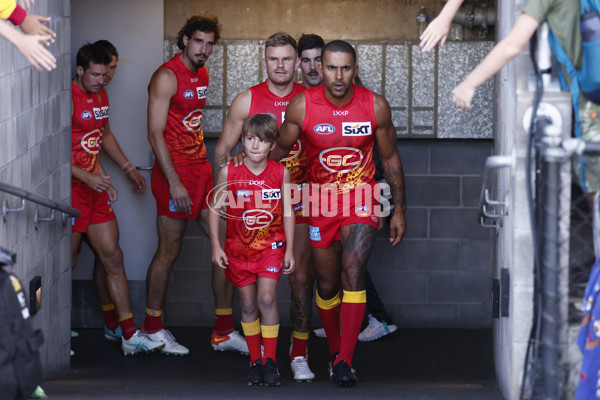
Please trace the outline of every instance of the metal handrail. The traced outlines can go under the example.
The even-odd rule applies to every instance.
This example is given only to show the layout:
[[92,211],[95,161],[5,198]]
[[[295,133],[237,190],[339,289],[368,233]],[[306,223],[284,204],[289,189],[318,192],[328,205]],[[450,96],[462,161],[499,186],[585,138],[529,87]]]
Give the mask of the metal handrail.
[[0,192],[4,192],[46,207],[55,210],[73,217],[77,217],[81,216],[81,211],[64,204],[40,196],[36,194],[21,188],[0,181]]
[[[479,204],[479,214],[480,224],[484,227],[497,227],[496,220],[507,214],[508,214],[508,196],[505,196],[505,200],[491,200],[488,185],[492,170],[508,167],[513,167],[515,162],[514,155],[495,155],[487,158],[485,165],[484,179],[482,185]],[[491,218],[491,223],[486,222]],[[490,205],[492,210],[488,209]]]

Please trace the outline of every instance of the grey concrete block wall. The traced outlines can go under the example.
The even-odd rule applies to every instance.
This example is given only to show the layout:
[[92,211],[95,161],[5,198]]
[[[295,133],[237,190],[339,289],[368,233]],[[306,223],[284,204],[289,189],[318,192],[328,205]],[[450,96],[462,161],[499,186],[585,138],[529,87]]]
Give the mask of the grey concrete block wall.
[[[29,191],[52,200],[70,204],[71,157],[70,152],[70,23],[70,0],[37,0],[31,13],[50,16],[53,20],[48,24],[57,34],[56,41],[48,48],[57,58],[58,67],[52,72],[35,70],[16,49],[5,40],[0,39],[0,181]],[[39,313],[32,317],[34,326],[42,330],[45,337],[45,343],[40,351],[46,376],[68,368],[70,361],[70,267],[71,263],[70,246],[70,225],[63,225],[61,213],[57,213],[51,222],[40,222],[38,231],[34,229],[34,217],[37,210],[42,218],[48,215],[49,209],[27,201],[23,212],[7,214],[6,222],[0,220],[0,246],[7,248],[17,254],[16,272],[28,290],[30,280],[35,276],[40,276],[42,281],[42,307]],[[15,196],[0,192],[0,202],[14,208],[21,204]]]

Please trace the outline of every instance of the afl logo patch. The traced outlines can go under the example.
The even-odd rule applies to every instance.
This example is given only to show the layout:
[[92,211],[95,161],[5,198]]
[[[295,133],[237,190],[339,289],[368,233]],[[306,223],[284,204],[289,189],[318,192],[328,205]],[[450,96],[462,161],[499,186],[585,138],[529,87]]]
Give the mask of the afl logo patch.
[[90,120],[93,116],[92,112],[88,110],[86,110],[81,113],[81,118],[85,120]]
[[322,123],[317,125],[313,127],[314,132],[320,135],[327,135],[331,134],[335,132],[335,127],[330,124]]
[[194,98],[194,92],[191,90],[186,90],[183,95],[184,97],[185,98],[189,100],[190,99]]
[[275,120],[277,120],[276,116],[274,114],[270,113],[264,113],[262,114],[267,115],[271,117]]

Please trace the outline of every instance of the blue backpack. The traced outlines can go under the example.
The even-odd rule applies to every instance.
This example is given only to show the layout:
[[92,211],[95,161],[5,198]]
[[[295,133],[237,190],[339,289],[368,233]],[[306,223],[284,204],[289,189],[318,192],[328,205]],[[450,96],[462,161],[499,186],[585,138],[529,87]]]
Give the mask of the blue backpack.
[[[579,116],[579,95],[581,90],[586,98],[599,105],[600,103],[600,0],[580,0],[581,12],[580,26],[583,46],[583,57],[581,70],[577,70],[562,46],[550,29],[548,37],[551,48],[558,62],[562,64],[571,78],[571,86],[569,87],[560,67],[559,69],[559,77],[562,90],[570,91],[572,99],[573,108],[576,124],[575,129],[576,135],[579,139],[582,134]],[[580,157],[582,186],[585,187],[585,167],[584,158]]]

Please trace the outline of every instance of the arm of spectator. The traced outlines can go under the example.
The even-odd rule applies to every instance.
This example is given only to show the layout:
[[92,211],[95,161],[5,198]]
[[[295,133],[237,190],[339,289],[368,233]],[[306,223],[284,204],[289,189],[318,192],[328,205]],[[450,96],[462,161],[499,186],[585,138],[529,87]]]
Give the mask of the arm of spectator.
[[47,45],[52,42],[54,42],[54,38],[56,35],[56,33],[42,23],[45,22],[49,22],[51,18],[33,14],[27,14],[21,24],[19,25],[23,32],[29,35],[49,35],[52,39],[48,42],[46,42]]
[[431,50],[439,43],[441,48],[443,47],[451,27],[452,22],[458,10],[463,2],[463,0],[449,0],[444,6],[439,15],[430,22],[420,38],[420,42],[419,46],[421,47],[422,51],[427,52]]
[[453,100],[454,104],[462,108],[467,109],[472,108],[471,101],[477,88],[519,54],[528,42],[536,30],[539,24],[535,18],[527,13],[523,13],[518,18],[508,35],[496,45],[478,66],[457,86],[452,90]]
[[0,37],[4,38],[15,46],[20,53],[38,70],[42,71],[42,68],[50,71],[56,67],[56,58],[40,43],[46,43],[53,39],[48,35],[25,35],[12,27],[4,21],[0,20]]

